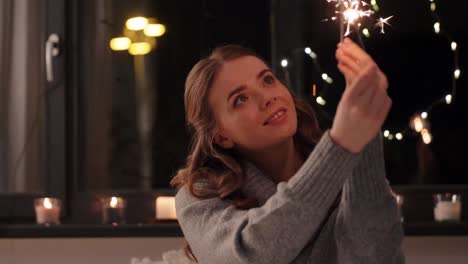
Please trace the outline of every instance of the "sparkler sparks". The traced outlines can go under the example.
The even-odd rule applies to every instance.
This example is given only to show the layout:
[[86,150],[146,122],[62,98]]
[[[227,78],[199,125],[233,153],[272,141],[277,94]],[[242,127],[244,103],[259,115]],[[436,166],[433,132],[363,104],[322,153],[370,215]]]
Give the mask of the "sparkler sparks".
[[392,26],[387,22],[394,16],[390,16],[386,18],[379,18],[378,22],[376,23],[376,27],[379,26],[381,27],[381,31],[379,31],[383,34],[385,33],[384,30],[384,26],[385,24],[388,25]]
[[[370,5],[364,1],[360,0],[325,0],[329,3],[335,3],[335,7],[338,11],[335,11],[336,16],[331,17],[331,20],[336,20],[338,16],[340,19],[341,37],[348,36],[351,32],[351,27],[355,26],[357,31],[361,25],[363,18],[367,18],[372,16],[375,12],[372,10]],[[381,33],[385,33],[384,30],[384,24],[391,25],[387,22],[394,16],[392,16],[385,18],[378,18],[376,26],[381,26]],[[343,26],[346,25],[346,32],[343,33]],[[329,19],[325,19],[326,22]]]

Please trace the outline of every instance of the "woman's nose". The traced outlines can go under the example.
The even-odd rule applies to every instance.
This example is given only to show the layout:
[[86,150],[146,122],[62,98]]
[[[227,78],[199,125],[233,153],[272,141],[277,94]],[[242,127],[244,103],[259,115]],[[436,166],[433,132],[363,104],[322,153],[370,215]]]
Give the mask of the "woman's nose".
[[267,95],[262,106],[262,108],[266,108],[270,106],[273,102],[277,100],[277,97],[275,96]]

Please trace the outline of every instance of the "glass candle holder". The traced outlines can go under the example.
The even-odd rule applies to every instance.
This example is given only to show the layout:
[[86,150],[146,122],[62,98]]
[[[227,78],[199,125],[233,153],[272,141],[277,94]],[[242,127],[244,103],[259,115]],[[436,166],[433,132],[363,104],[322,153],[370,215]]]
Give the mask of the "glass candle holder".
[[404,196],[400,194],[395,194],[395,197],[399,211],[400,215],[400,221],[403,222],[404,222],[403,209],[404,200]]
[[160,196],[156,198],[155,207],[155,217],[157,220],[164,221],[172,221],[177,219],[176,215],[175,202],[175,197],[169,196]]
[[120,197],[116,197],[112,196],[114,197],[101,198],[102,219],[102,223],[105,224],[111,224],[113,225],[124,224],[126,220],[125,218],[126,204],[126,200]]
[[36,217],[36,223],[42,225],[56,225],[60,224],[60,215],[62,203],[60,199],[54,198],[45,197],[43,198],[38,198],[34,199],[34,205]]
[[456,221],[454,222],[460,221],[461,217],[461,210],[462,206],[461,201],[461,195],[452,193],[440,193],[433,195],[434,201],[434,217],[435,221],[439,222],[448,221]]

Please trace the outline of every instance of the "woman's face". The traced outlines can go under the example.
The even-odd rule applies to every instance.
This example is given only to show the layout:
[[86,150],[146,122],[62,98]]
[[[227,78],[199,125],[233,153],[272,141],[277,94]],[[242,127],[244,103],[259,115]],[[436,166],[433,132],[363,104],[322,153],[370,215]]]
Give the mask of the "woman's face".
[[208,100],[215,117],[217,125],[215,133],[215,142],[225,148],[235,148],[250,151],[261,150],[284,142],[289,139],[296,133],[297,125],[297,118],[296,111],[292,97],[287,88],[276,78],[268,67],[259,59],[253,56],[245,56],[224,63],[218,71],[210,90]]

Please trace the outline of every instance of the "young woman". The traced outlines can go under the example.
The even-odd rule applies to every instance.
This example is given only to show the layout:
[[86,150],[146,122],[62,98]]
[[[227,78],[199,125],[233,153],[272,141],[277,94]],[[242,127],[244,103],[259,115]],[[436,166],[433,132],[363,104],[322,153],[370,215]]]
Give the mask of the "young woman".
[[290,92],[274,75],[266,64],[252,52],[242,47],[230,45],[215,49],[209,57],[198,62],[190,72],[186,81],[185,100],[186,119],[194,130],[193,146],[185,168],[181,169],[171,183],[179,189],[176,198],[177,217],[188,244],[189,254],[201,263],[404,263],[404,257],[400,248],[403,235],[398,209],[385,176],[381,136],[379,132],[391,106],[391,101],[387,94],[387,80],[371,57],[347,38],[337,49],[338,69],[346,76],[346,88],[339,103],[332,127],[322,133],[319,128],[313,111],[307,104],[292,96]]

